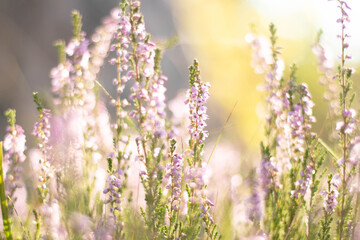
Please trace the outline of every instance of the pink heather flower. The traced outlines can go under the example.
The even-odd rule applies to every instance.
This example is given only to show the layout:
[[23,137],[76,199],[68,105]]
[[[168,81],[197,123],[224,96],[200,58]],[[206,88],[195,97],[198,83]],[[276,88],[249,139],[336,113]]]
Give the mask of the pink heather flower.
[[[132,79],[136,80],[131,88],[131,92],[129,99],[133,101],[137,108],[129,113],[129,117],[133,118],[140,123],[141,128],[155,136],[162,138],[167,135],[165,128],[165,93],[166,89],[163,84],[167,81],[167,78],[154,70],[155,60],[155,54],[156,44],[144,39],[148,34],[145,29],[145,26],[141,20],[141,14],[136,8],[137,3],[135,2],[130,5],[130,11],[135,11],[134,16],[132,16],[140,21],[131,22],[130,17],[128,12],[118,11],[118,17],[113,21],[117,23],[115,32],[112,39],[117,42],[111,46],[109,50],[115,52],[115,57],[109,61],[117,67],[118,77],[113,82],[117,91],[117,99],[113,100],[115,105],[125,107],[120,101],[120,97],[125,87],[125,83]],[[117,111],[118,118],[126,117],[119,108]],[[130,61],[134,62],[134,70]]]
[[249,219],[254,222],[260,222],[263,216],[263,208],[262,203],[263,205],[263,198],[262,193],[259,188],[259,185],[256,179],[252,179],[250,183],[251,191],[251,195],[247,200],[247,214]]
[[[71,169],[74,176],[79,177],[83,174],[84,157],[86,153],[84,153],[84,147],[88,147],[84,143],[89,143],[93,138],[89,133],[87,138],[85,142],[84,136],[86,127],[86,120],[81,111],[77,109],[72,110],[68,109],[70,110],[64,112],[61,116],[53,116],[51,123],[51,130],[50,143],[52,147],[51,151],[53,159],[51,163],[53,167],[60,171],[66,169]],[[62,154],[66,150],[66,155]],[[92,156],[93,155],[97,152],[93,152]]]
[[342,113],[345,118],[349,118],[351,119],[355,118],[356,114],[356,111],[353,109],[344,109]]
[[[329,53],[320,43],[316,43],[313,47],[312,50],[315,55],[316,55],[318,62],[318,69],[321,73],[325,75],[325,77],[330,77],[333,71],[334,64],[330,56],[329,57]],[[324,82],[320,82],[324,84],[326,83]]]
[[291,197],[296,198],[298,198],[305,195],[307,193],[312,182],[312,176],[313,172],[312,168],[308,166],[307,168],[306,166],[305,172],[303,171],[301,171],[300,176],[301,178],[297,180],[297,181],[295,184],[295,190],[292,190],[291,193]]
[[277,58],[274,67],[274,72],[271,68],[275,61],[272,54],[271,43],[267,38],[250,33],[245,36],[246,41],[251,44],[252,52],[252,57],[251,64],[254,69],[256,74],[266,74],[266,89],[270,90],[275,88],[275,89],[279,87],[280,82],[279,82],[283,75],[284,67],[284,62],[281,58]]
[[79,107],[84,108],[84,111],[93,110],[95,100],[95,95],[92,90],[94,86],[94,80],[98,71],[94,70],[95,71],[90,70],[90,64],[92,68],[90,61],[90,53],[88,48],[89,44],[89,40],[85,38],[85,34],[83,31],[79,38],[74,38],[70,40],[65,49],[66,57],[65,63],[60,63],[56,68],[52,69],[51,74],[53,89],[56,98],[54,101],[56,105],[61,103],[63,107]]
[[171,156],[171,163],[166,165],[165,170],[166,168],[166,173],[164,177],[164,181],[167,182],[165,188],[171,190],[171,194],[169,197],[169,201],[173,209],[178,210],[180,206],[181,198],[181,189],[183,161],[182,156],[177,154],[174,154],[174,156]]
[[62,220],[61,212],[59,204],[56,200],[52,200],[47,203],[41,206],[40,209],[41,216],[43,217],[43,221],[44,227],[46,230],[46,235],[51,237],[51,239],[59,240],[62,239],[66,239],[68,235],[68,234],[64,225],[61,220]]
[[17,161],[22,162],[24,161],[26,157],[24,153],[24,152],[26,148],[25,144],[26,142],[26,136],[24,135],[24,131],[21,126],[15,124],[14,128],[10,127],[11,126],[7,127],[7,133],[5,136],[3,145],[5,153],[4,158],[6,160],[10,161],[10,159],[17,158]]
[[356,137],[350,147],[349,159],[349,163],[353,166],[355,166],[359,163],[360,157],[360,138],[358,137]]
[[107,181],[107,185],[108,187],[103,190],[103,193],[107,195],[107,199],[105,201],[106,204],[110,204],[110,211],[113,215],[114,219],[116,219],[116,212],[122,212],[121,201],[122,194],[121,196],[122,181],[121,178],[123,176],[123,172],[122,170],[118,170],[118,171],[112,173],[108,176]]
[[208,200],[206,196],[205,186],[207,183],[209,178],[206,166],[203,164],[202,166],[198,167],[187,167],[185,170],[184,177],[186,184],[188,184],[193,194],[192,196],[189,196],[189,202],[193,204],[197,203],[201,203]]
[[51,70],[50,75],[52,86],[52,92],[57,95],[59,99],[55,102],[56,104],[61,103],[57,101],[63,99],[66,97],[70,97],[70,95],[69,90],[72,89],[70,74],[70,72],[74,71],[73,67],[70,61],[66,61],[65,64],[60,64],[56,67]]
[[208,119],[206,103],[210,96],[209,92],[210,84],[208,83],[195,82],[193,86],[188,90],[187,95],[187,99],[185,102],[188,106],[190,113],[189,117],[190,121],[190,124],[188,128],[189,133],[196,142],[202,143],[208,136],[208,132],[204,129],[207,125],[205,121]]
[[214,221],[210,213],[210,209],[215,205],[208,199],[206,188],[208,181],[208,172],[205,164],[201,164],[203,165],[199,167],[188,167],[185,169],[184,178],[185,182],[191,190],[191,196],[187,196],[187,192],[184,193],[183,205],[188,202],[192,205],[197,204],[199,205],[201,212],[200,217],[205,218],[210,222],[214,222]]
[[49,109],[42,109],[42,110],[39,115],[39,122],[35,123],[33,133],[33,135],[39,139],[39,141],[38,148],[43,151],[44,154],[47,150],[48,150],[49,146],[47,146],[48,140],[49,142],[50,132],[50,120],[51,114]]
[[[4,145],[3,143],[4,151],[4,163],[5,185],[6,195],[12,199],[15,193],[16,189],[21,188],[20,179],[23,172],[23,168],[18,164],[23,163],[26,157],[24,153],[26,146],[26,138],[24,134],[24,131],[21,126],[15,124],[15,110],[9,110],[5,113],[8,118],[9,125],[6,129],[7,133],[4,138]],[[11,206],[10,210],[12,214],[12,207]],[[14,202],[17,199],[13,199]]]
[[94,77],[97,75],[100,70],[100,68],[104,63],[104,59],[107,57],[109,50],[114,52],[115,48],[114,47],[110,47],[114,34],[117,30],[118,25],[117,24],[122,10],[118,8],[114,8],[111,12],[110,16],[107,17],[102,20],[102,25],[95,29],[95,33],[92,35],[91,40],[93,44],[89,50],[90,54],[90,60],[89,64],[92,66],[89,69]]
[[352,134],[354,131],[356,127],[356,120],[355,122],[356,111],[353,109],[344,109],[342,113],[345,119],[345,123],[344,121],[340,121],[336,123],[336,130],[343,131],[345,135],[346,134]]
[[251,66],[254,68],[256,74],[262,74],[268,71],[271,64],[273,64],[273,59],[271,49],[271,44],[270,42],[267,38],[263,37],[254,35],[256,34],[248,33],[245,37],[246,42],[250,44],[253,51],[252,54]]
[[311,99],[312,99],[310,93],[306,84],[299,85],[300,100],[298,104],[292,106],[292,109],[288,112],[287,121],[290,128],[291,133],[292,137],[290,141],[291,143],[290,149],[291,153],[292,160],[297,161],[299,157],[302,160],[302,155],[305,151],[305,146],[306,138],[307,134],[312,134],[309,132],[311,128],[311,123],[315,122],[315,118],[312,114],[312,109],[314,105]]
[[39,121],[35,123],[34,129],[33,133],[38,140],[38,148],[42,154],[41,158],[39,159],[40,167],[40,173],[38,178],[39,182],[39,187],[41,190],[41,197],[44,202],[47,195],[48,183],[49,179],[53,177],[52,168],[50,163],[51,159],[49,156],[50,152],[48,151],[51,149],[49,145],[50,129],[50,119],[51,115],[49,109],[42,108],[39,113]]
[[323,191],[322,194],[322,195],[324,198],[324,203],[323,203],[325,211],[328,213],[330,213],[334,212],[336,205],[337,207],[338,201],[337,203],[337,198],[339,194],[338,189],[340,185],[341,181],[341,177],[338,175],[336,175],[331,177],[328,182],[329,186],[329,188],[327,191]]
[[268,193],[269,189],[271,186],[272,185],[277,185],[277,180],[278,170],[274,162],[274,158],[267,159],[266,157],[262,159],[260,168],[261,186],[265,193]]
[[267,100],[269,104],[270,102],[270,110],[273,114],[278,115],[279,115],[283,112],[284,106],[284,101],[281,93],[277,91],[278,92],[274,92],[272,95],[271,94]]
[[328,50],[318,42],[313,46],[313,52],[317,57],[318,66],[318,70],[322,75],[318,81],[327,88],[324,94],[324,99],[329,102],[329,111],[332,116],[337,115],[340,109],[338,98],[339,94],[339,88],[335,78],[333,76],[334,68],[334,64]]
[[339,193],[337,189],[333,189],[329,192],[326,192],[325,195],[324,200],[324,204],[325,210],[329,213],[334,212],[336,207],[338,203],[337,200],[337,196],[338,198]]

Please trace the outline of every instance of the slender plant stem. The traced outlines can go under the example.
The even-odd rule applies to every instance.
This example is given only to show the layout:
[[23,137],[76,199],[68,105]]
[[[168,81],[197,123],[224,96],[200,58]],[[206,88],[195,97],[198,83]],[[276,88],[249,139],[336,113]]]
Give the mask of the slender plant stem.
[[5,188],[3,170],[3,159],[2,142],[0,142],[0,191],[1,207],[3,222],[4,230],[6,238],[6,239],[11,240],[13,239],[11,230],[10,221],[9,217],[8,212],[7,200],[5,194]]
[[[345,202],[346,192],[346,160],[347,154],[346,156],[347,148],[347,135],[344,131],[343,136],[343,157],[342,180],[342,191],[341,212],[341,216],[339,234],[340,234],[339,239],[341,240],[343,236],[343,230],[345,214],[344,206]],[[343,6],[341,2],[340,5],[342,12],[342,18],[341,16],[342,23],[341,42],[342,46],[341,53],[341,76],[342,98],[343,110],[346,110],[346,92],[345,71],[345,55],[344,50],[345,52],[345,40],[343,23],[344,21]],[[343,121],[345,127],[346,125],[346,116],[347,115],[343,114]]]
[[[353,221],[354,221],[353,225],[352,234],[352,239],[356,239],[354,237],[356,232],[356,228],[358,223],[358,217],[359,201],[359,197],[360,193],[358,191],[356,195],[356,200],[355,211]],[[359,186],[360,182],[360,174],[358,177],[358,181],[357,185]]]

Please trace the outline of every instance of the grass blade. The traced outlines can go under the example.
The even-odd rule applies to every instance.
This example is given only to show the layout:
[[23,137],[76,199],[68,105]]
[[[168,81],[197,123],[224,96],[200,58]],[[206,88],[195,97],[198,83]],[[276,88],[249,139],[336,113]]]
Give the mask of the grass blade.
[[320,138],[319,137],[318,141],[325,149],[335,160],[339,160],[341,158],[339,157],[338,157],[330,147]]
[[228,116],[226,121],[222,128],[218,137],[214,146],[207,162],[208,165],[209,163],[211,158],[219,142],[225,127],[226,127],[236,107],[236,104],[237,106],[239,100],[237,100],[234,105],[229,115]]

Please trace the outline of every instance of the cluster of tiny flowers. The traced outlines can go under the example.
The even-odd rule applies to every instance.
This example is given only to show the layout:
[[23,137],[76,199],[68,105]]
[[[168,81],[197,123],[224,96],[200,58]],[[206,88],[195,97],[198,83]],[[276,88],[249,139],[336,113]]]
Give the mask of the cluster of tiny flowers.
[[[270,67],[274,62],[274,60],[272,54],[271,45],[270,40],[266,38],[261,36],[258,36],[252,33],[248,33],[245,38],[245,39],[250,45],[252,49],[252,54],[251,65],[254,69],[256,74],[261,74],[268,73],[270,69]],[[283,65],[282,60],[278,60],[277,66],[280,66],[276,69],[278,69],[276,76],[276,79],[281,79],[282,75],[282,71]]]
[[359,137],[355,137],[350,147],[349,159],[349,163],[353,166],[355,166],[359,163],[360,157],[360,139]]
[[265,89],[268,93],[266,100],[268,104],[268,112],[266,117],[270,128],[273,121],[276,125],[277,132],[276,136],[276,143],[278,147],[277,155],[276,157],[281,160],[282,166],[278,169],[275,168],[274,164],[268,161],[262,161],[261,171],[265,171],[266,168],[271,171],[276,169],[276,171],[263,175],[263,184],[264,189],[267,189],[269,178],[275,172],[282,170],[283,166],[289,166],[288,146],[290,141],[288,131],[289,129],[286,120],[286,113],[285,111],[288,106],[288,101],[285,94],[280,88],[280,79],[282,78],[284,67],[284,61],[280,58],[274,58],[270,41],[266,38],[251,33],[246,36],[246,41],[251,44],[252,52],[252,57],[251,64],[254,69],[256,74],[265,74]]
[[[138,121],[146,132],[150,132],[157,137],[161,137],[166,136],[165,125],[165,90],[164,84],[167,80],[167,77],[155,73],[154,68],[154,62],[156,45],[144,38],[149,34],[145,31],[145,26],[142,20],[142,16],[139,10],[140,2],[136,1],[130,5],[131,16],[126,13],[120,16],[118,26],[118,31],[113,36],[117,40],[116,44],[112,45],[111,49],[116,52],[117,57],[110,60],[110,64],[117,64],[118,78],[113,80],[113,84],[117,87],[117,91],[120,95],[126,86],[123,84],[132,79],[136,79],[131,89],[131,94],[128,98],[133,101],[138,108],[128,115]],[[131,59],[134,64],[134,69],[129,68],[129,62]],[[136,44],[130,45],[133,41],[132,37],[136,39]],[[133,54],[128,53],[131,48],[132,46]],[[125,115],[119,111],[118,115]],[[114,104],[120,104],[119,101]]]
[[[351,10],[351,9],[347,3],[345,2],[347,1],[339,0],[338,0],[339,6],[337,6],[341,9],[342,15],[341,13],[341,18],[337,19],[337,23],[341,24],[343,30],[346,29],[346,22],[349,23],[350,21],[349,14],[348,16],[347,10]],[[338,38],[342,38],[342,37],[346,38],[351,37],[347,34],[343,35],[345,36],[338,36]],[[344,48],[348,48],[348,44],[347,43],[344,47]],[[352,57],[347,57],[347,59],[350,59]]]
[[85,33],[81,33],[80,39],[74,38],[67,44],[65,51],[66,55],[69,58],[63,63],[61,63],[56,67],[51,70],[50,76],[52,79],[52,89],[54,94],[58,96],[58,98],[53,102],[57,105],[62,103],[66,106],[84,106],[93,105],[94,97],[91,92],[93,85],[92,79],[90,78],[91,74],[89,70],[89,62],[90,54],[88,49],[89,41],[85,37]]
[[264,193],[268,193],[269,189],[272,185],[275,185],[276,187],[277,181],[277,176],[279,171],[278,170],[275,163],[274,164],[274,159],[273,157],[269,159],[267,158],[269,157],[264,157],[261,162],[260,170],[261,184],[262,189],[266,192]]
[[167,77],[154,75],[152,79],[152,84],[149,90],[144,88],[140,89],[140,85],[136,83],[133,87],[133,93],[131,99],[135,98],[140,101],[142,101],[143,106],[140,110],[141,114],[137,114],[134,111],[130,113],[130,116],[135,118],[139,120],[141,116],[146,116],[142,125],[147,132],[151,132],[154,136],[159,137],[166,137],[165,122],[165,118],[166,114],[165,109],[165,95],[166,89],[163,84],[167,81]]
[[96,100],[94,99],[96,98],[93,89],[94,85],[93,78],[89,69],[89,65],[90,53],[88,48],[89,44],[89,40],[85,38],[85,33],[82,32],[80,39],[73,38],[68,44],[66,48],[66,52],[68,56],[72,58],[72,64],[74,67],[74,71],[71,77],[72,85],[71,92],[71,96],[75,98],[73,98],[73,106],[82,107],[85,113],[89,113],[94,109]]
[[268,103],[269,109],[268,118],[267,116],[268,121],[271,121],[275,116],[275,119],[284,112],[284,108],[288,107],[288,103],[283,91],[280,88],[280,81],[282,77],[284,68],[282,59],[278,58],[276,63],[273,66],[274,70],[271,70],[270,66],[269,65],[269,70],[267,74],[265,79],[266,85],[266,89],[268,92],[268,96],[266,100]]
[[208,181],[208,174],[205,164],[200,167],[188,167],[185,169],[184,178],[190,189],[190,195],[188,201],[190,205],[199,204],[201,212],[200,216],[210,221],[210,222],[214,222],[214,221],[210,213],[210,209],[215,205],[208,199],[207,194],[206,186]]
[[104,189],[103,193],[108,195],[108,197],[105,202],[106,204],[110,204],[111,205],[110,209],[111,213],[113,213],[115,219],[115,211],[121,211],[121,205],[120,207],[121,201],[121,187],[122,187],[120,178],[122,174],[122,170],[118,170],[120,171],[115,172],[108,176],[107,181],[107,183],[108,187]]
[[208,119],[206,103],[210,96],[209,92],[210,84],[208,83],[201,83],[195,82],[193,86],[188,90],[187,95],[187,100],[184,102],[188,105],[190,113],[189,117],[190,121],[190,124],[188,128],[192,138],[197,142],[202,143],[208,136],[208,131],[204,130],[207,125],[205,121]]
[[[68,56],[73,58],[73,62],[72,60],[73,65],[80,65],[81,69],[83,70],[88,68],[88,66],[90,55],[88,48],[89,44],[89,40],[85,38],[85,34],[86,33],[82,32],[80,38],[81,39],[74,38],[69,42],[66,48],[66,53]],[[75,74],[83,74],[79,72],[78,72]]]
[[210,209],[215,205],[205,196],[207,195],[203,195],[202,201],[200,205],[200,208],[201,212],[200,217],[202,217],[211,222],[214,223],[214,220],[212,216],[211,217]]
[[315,117],[311,114],[313,114],[312,109],[314,105],[313,101],[306,84],[299,85],[300,91],[300,103],[294,105],[292,111],[289,111],[288,116],[288,122],[291,129],[292,141],[292,147],[294,152],[298,152],[303,153],[305,152],[304,146],[306,134],[311,128],[311,123],[315,122]]
[[49,148],[48,144],[50,135],[50,122],[51,114],[49,109],[42,109],[39,115],[39,122],[35,122],[33,134],[39,141],[38,148],[42,151],[43,155],[47,153]]
[[44,220],[43,223],[48,235],[50,235],[52,239],[56,240],[65,239],[68,237],[68,234],[65,227],[61,221],[62,217],[61,209],[57,200],[52,200],[47,203],[41,206],[40,209],[41,216],[42,216]]
[[325,210],[327,213],[331,213],[334,212],[335,208],[336,207],[338,203],[337,198],[339,194],[338,190],[340,183],[340,176],[338,175],[336,175],[331,178],[328,191],[324,192],[322,192],[322,194],[324,198],[324,203],[323,203]]
[[296,198],[297,198],[300,196],[305,196],[305,195],[309,189],[310,184],[311,186],[312,181],[312,177],[313,171],[311,167],[306,167],[305,172],[303,171],[301,171],[300,176],[301,178],[296,181],[295,186],[295,190],[292,190],[291,193],[291,197]]
[[312,109],[314,105],[310,92],[306,83],[300,84],[301,102],[303,106],[303,110],[305,115],[304,117],[305,125],[305,129],[309,129],[312,127],[308,124],[315,122],[315,118],[312,114]]
[[24,161],[26,157],[24,153],[24,152],[26,148],[26,137],[24,133],[24,131],[22,127],[18,125],[13,126],[15,127],[8,126],[6,129],[7,133],[4,138],[4,148],[5,152],[4,159],[9,161],[16,158],[19,162],[24,162]]
[[89,69],[94,77],[95,77],[100,70],[100,67],[104,64],[104,60],[107,56],[110,48],[111,43],[114,37],[114,34],[117,32],[119,19],[121,15],[121,9],[115,7],[111,12],[110,16],[104,18],[100,27],[96,28],[94,33],[91,38],[93,45],[89,50],[90,54],[90,62],[91,66]]
[[165,124],[165,119],[166,115],[165,108],[166,107],[165,102],[165,96],[166,88],[164,84],[167,80],[167,76],[162,76],[154,75],[152,85],[150,91],[149,102],[149,106],[147,109],[147,116],[146,120],[144,124],[144,128],[147,129],[149,126],[154,136],[159,137],[166,137]]
[[266,74],[266,90],[274,89],[278,88],[280,84],[280,80],[283,76],[284,64],[283,60],[280,58],[274,59],[271,47],[270,41],[266,38],[250,33],[246,35],[246,41],[251,44],[252,52],[252,57],[251,64],[257,74]]
[[48,180],[52,177],[51,167],[50,163],[51,159],[49,157],[49,153],[50,147],[48,143],[49,142],[50,132],[50,120],[51,114],[49,109],[42,109],[39,115],[39,122],[36,122],[35,124],[33,133],[38,140],[38,149],[42,152],[43,156],[42,157],[39,161],[41,170],[41,175],[40,173],[39,180],[41,189],[45,190],[47,188],[47,184]]
[[270,116],[267,118],[271,118],[271,115],[277,115],[281,114],[283,107],[283,93],[279,88],[281,79],[283,75],[284,67],[284,61],[280,58],[274,58],[270,41],[266,38],[250,33],[246,35],[246,41],[251,44],[252,52],[252,57],[251,64],[257,74],[265,74],[265,89],[270,92],[266,100],[269,104],[270,108]]
[[[54,101],[55,104],[58,105],[63,101],[70,98],[71,96],[70,86],[71,82],[70,73],[74,71],[73,67],[70,61],[66,61],[65,63],[59,63],[59,65],[53,68],[50,73],[50,77],[52,80],[52,92],[59,98],[55,98]],[[63,103],[68,105],[67,101]]]
[[289,123],[289,116],[291,116],[290,109],[290,105],[288,92],[286,90],[282,92],[274,89],[272,93],[273,101],[275,101],[273,105],[269,103],[270,107],[270,114],[268,115],[269,127],[271,124],[270,120],[275,119],[274,129],[276,132],[276,136],[274,136],[276,140],[276,152],[274,155],[275,160],[273,161],[277,163],[277,169],[281,175],[283,171],[292,167],[290,159],[292,161],[294,157],[291,150],[292,143],[293,141],[291,131],[291,127]]
[[183,163],[183,159],[181,155],[175,154],[173,155],[175,156],[170,156],[171,162],[171,163],[166,165],[165,170],[166,168],[166,173],[164,177],[164,181],[167,182],[165,188],[171,190],[171,194],[169,198],[169,202],[171,203],[171,207],[175,210],[178,210],[180,206],[181,196],[181,185],[182,177]]
[[194,204],[202,204],[206,205],[207,200],[206,197],[206,192],[205,187],[207,183],[208,179],[207,178],[207,173],[205,165],[200,166],[202,167],[187,167],[185,170],[184,177],[185,181],[188,185],[191,191],[192,196],[189,196],[189,203]]
[[263,214],[262,201],[261,191],[259,191],[259,186],[258,182],[254,179],[251,183],[251,190],[252,194],[251,195],[247,200],[247,202],[249,206],[247,209],[247,215],[250,220],[254,222],[260,222],[262,218]]
[[7,195],[11,198],[17,188],[20,188],[21,186],[18,182],[23,171],[22,167],[18,166],[19,163],[24,162],[25,158],[24,152],[26,148],[26,139],[23,128],[17,124],[13,126],[8,126],[6,130],[7,132],[4,139],[4,147],[5,153],[4,158],[4,162],[7,166],[8,170],[6,173],[5,182],[5,186],[7,191]]
[[320,43],[316,43],[313,47],[313,52],[317,57],[318,65],[318,69],[319,71],[322,75],[319,80],[320,84],[326,86],[326,90],[324,94],[324,99],[329,102],[330,107],[329,110],[331,115],[335,115],[338,114],[340,108],[338,98],[339,94],[339,90],[338,85],[333,76],[334,67],[334,63],[331,60],[327,55],[327,51],[325,49]]
[[[113,18],[116,24],[115,32],[113,33],[112,37],[117,43],[112,44],[110,48],[110,52],[115,52],[116,56],[109,61],[112,66],[116,64],[118,77],[113,80],[113,84],[116,88],[118,94],[122,93],[124,89],[124,84],[128,81],[133,77],[130,71],[122,76],[121,77],[121,73],[128,70],[129,66],[129,61],[131,54],[128,52],[130,51],[129,44],[131,41],[130,36],[131,38],[131,28],[130,17],[126,15],[119,10],[113,11]],[[112,27],[113,23],[111,20],[107,23]]]
[[337,122],[336,126],[336,130],[338,130],[344,133],[345,134],[352,134],[354,131],[356,127],[356,119],[355,121],[356,111],[353,109],[344,109],[342,112],[343,118],[344,116],[344,121],[341,121]]

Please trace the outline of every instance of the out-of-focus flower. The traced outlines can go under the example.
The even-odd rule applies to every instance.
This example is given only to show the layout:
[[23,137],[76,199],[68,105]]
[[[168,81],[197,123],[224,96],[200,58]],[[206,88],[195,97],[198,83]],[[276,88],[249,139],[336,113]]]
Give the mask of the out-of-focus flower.
[[322,192],[322,195],[324,199],[324,203],[323,204],[325,209],[327,213],[331,213],[334,212],[335,208],[336,207],[338,203],[337,198],[339,194],[338,190],[341,180],[339,175],[334,175],[336,176],[332,176],[330,180],[329,178],[329,189],[326,191]]
[[180,206],[181,198],[181,184],[182,180],[183,162],[182,156],[177,154],[173,154],[175,155],[170,157],[171,163],[167,164],[165,168],[166,169],[166,173],[164,177],[164,181],[167,183],[165,187],[166,189],[170,189],[171,190],[171,194],[169,197],[169,201],[173,209],[178,210]]

